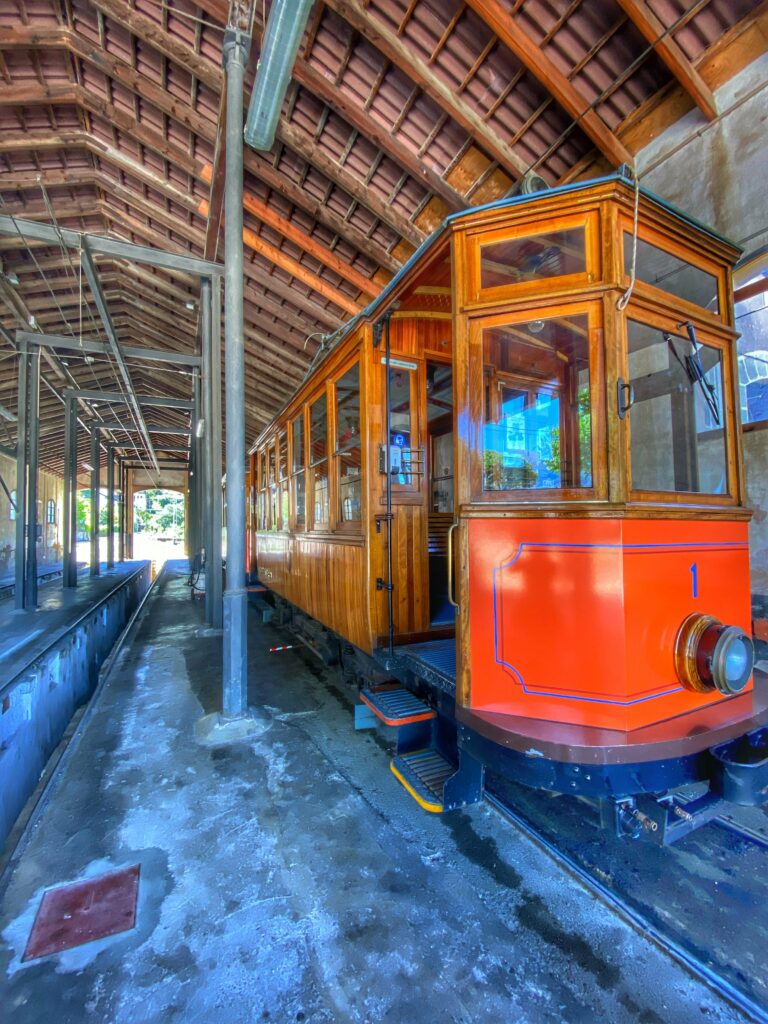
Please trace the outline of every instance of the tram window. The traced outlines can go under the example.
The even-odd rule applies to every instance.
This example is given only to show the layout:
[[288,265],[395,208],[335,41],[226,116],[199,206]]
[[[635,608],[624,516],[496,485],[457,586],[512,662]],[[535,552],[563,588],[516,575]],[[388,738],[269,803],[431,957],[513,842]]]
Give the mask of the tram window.
[[453,419],[453,387],[451,366],[434,363],[427,363],[427,424],[430,441],[430,512],[452,513],[454,509]]
[[329,522],[329,509],[328,452],[328,433],[327,396],[323,394],[310,408],[310,465],[312,469],[312,527],[327,526]]
[[292,450],[293,458],[292,462],[293,480],[294,520],[296,529],[303,530],[306,524],[305,499],[305,456],[304,433],[304,417],[302,413],[292,423]]
[[412,450],[413,444],[411,403],[412,405],[411,386],[412,370],[390,365],[389,373],[390,389],[390,445],[401,450],[399,471],[392,462],[392,483],[404,485],[412,484],[414,475],[410,470],[412,463]]
[[287,431],[284,429],[279,436],[278,472],[279,480],[279,500],[282,529],[287,530],[289,523],[289,499],[288,466]]
[[525,322],[485,329],[483,335],[484,387],[483,490],[487,492],[537,489],[592,488],[590,371],[587,316],[581,315]]
[[538,279],[586,273],[585,228],[580,227],[511,239],[480,246],[480,289],[520,284]]
[[278,529],[278,498],[276,474],[276,458],[275,441],[268,449],[268,490],[269,516],[268,529],[275,531]]
[[336,406],[336,451],[339,486],[339,518],[341,522],[361,522],[361,458],[360,435],[360,381],[359,364],[355,363],[343,376],[338,379],[335,386]]
[[267,527],[267,474],[266,451],[262,450],[259,454],[259,491],[257,511],[257,528],[264,531]]
[[698,353],[704,377],[704,381],[692,380],[686,358],[695,355],[692,344],[688,337],[666,334],[654,327],[630,319],[628,329],[629,372],[634,398],[630,413],[632,489],[646,491],[678,491],[712,494],[728,494],[726,442],[724,418],[722,355],[719,349],[705,344],[698,344]]
[[[637,239],[636,276],[638,280],[654,286],[677,297],[693,303],[715,314],[719,312],[718,291],[718,281],[715,276],[642,239]],[[625,275],[629,276],[632,263],[633,238],[631,233],[624,232],[624,259]]]

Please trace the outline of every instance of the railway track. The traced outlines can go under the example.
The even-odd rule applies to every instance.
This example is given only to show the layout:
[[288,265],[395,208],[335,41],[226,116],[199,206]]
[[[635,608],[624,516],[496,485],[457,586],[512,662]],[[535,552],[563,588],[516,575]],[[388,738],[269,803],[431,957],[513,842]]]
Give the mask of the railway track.
[[[583,849],[574,848],[572,828],[567,828],[568,840],[560,843],[552,835],[564,824],[556,806],[568,797],[542,798],[538,793],[526,802],[525,814],[512,806],[510,800],[487,792],[484,798],[501,816],[531,840],[559,865],[578,879],[596,896],[721,996],[759,1024],[768,1024],[768,1007],[759,990],[768,986],[762,940],[763,924],[760,911],[764,904],[754,887],[762,888],[761,873],[750,872],[745,864],[741,901],[733,895],[740,882],[730,881],[729,904],[749,906],[752,914],[734,921],[742,930],[754,927],[760,932],[755,937],[755,972],[750,975],[722,956],[714,928],[711,932],[712,947],[702,949],[695,936],[682,934],[684,929],[665,926],[658,915],[648,913],[633,893],[628,891],[613,867],[603,872]],[[716,844],[713,838],[718,832],[763,854],[768,847],[768,836],[725,815],[714,820],[675,847],[660,848],[611,838],[611,843],[621,843],[621,852],[630,854],[628,859],[634,866],[639,859],[631,855],[636,851],[649,858],[647,884],[653,892],[652,900],[664,896],[664,888],[657,886],[659,855],[669,858],[671,866],[669,886],[675,887],[678,868],[685,866],[693,855],[703,861],[702,853],[694,848]],[[712,917],[719,916],[723,908],[717,901],[702,899],[702,933],[707,933],[706,917],[709,909]],[[540,810],[548,824],[536,823],[536,796],[542,804]],[[700,884],[688,874],[687,883]],[[737,851],[729,850],[732,857],[738,857]],[[609,846],[603,833],[603,846]]]

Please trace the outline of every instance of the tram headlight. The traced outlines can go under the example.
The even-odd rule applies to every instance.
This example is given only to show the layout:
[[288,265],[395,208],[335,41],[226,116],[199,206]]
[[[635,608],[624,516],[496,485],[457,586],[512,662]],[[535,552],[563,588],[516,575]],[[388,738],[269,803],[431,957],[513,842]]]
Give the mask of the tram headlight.
[[675,646],[675,666],[678,677],[685,687],[695,692],[706,693],[716,689],[726,695],[733,695],[741,692],[746,686],[752,673],[754,661],[754,651],[751,638],[738,627],[725,625],[714,617],[693,612],[683,623],[678,634]]

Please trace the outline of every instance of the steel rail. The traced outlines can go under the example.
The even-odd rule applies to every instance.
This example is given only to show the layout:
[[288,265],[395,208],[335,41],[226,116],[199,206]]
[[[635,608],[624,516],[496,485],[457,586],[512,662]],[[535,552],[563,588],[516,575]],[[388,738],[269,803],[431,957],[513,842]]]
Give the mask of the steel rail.
[[532,824],[497,797],[486,792],[484,799],[493,809],[534,843],[556,863],[570,873],[607,906],[615,911],[635,929],[691,972],[717,994],[735,1006],[759,1024],[768,1024],[768,1010],[715,971],[712,967],[688,951],[677,942],[664,933],[623,898],[609,888],[571,856],[559,848],[535,828]]

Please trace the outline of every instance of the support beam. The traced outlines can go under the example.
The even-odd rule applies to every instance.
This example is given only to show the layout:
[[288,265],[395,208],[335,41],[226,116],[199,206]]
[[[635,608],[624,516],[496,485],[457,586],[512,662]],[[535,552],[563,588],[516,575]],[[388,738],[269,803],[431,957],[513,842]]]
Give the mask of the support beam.
[[544,87],[579,125],[602,153],[616,166],[626,163],[632,165],[634,157],[613,133],[566,76],[523,30],[514,18],[499,0],[466,0],[467,4],[488,26],[521,63]]
[[[42,334],[25,331],[16,331],[16,340],[32,345],[97,354],[106,354],[111,352],[110,346],[98,341],[80,339],[69,336]],[[180,365],[200,366],[200,357],[196,355],[135,346],[120,345],[123,356]]]
[[[166,426],[148,425],[148,428],[151,433],[161,435],[176,435],[189,436],[191,432],[190,427],[172,427]],[[121,431],[130,433],[134,433],[138,432],[138,428],[132,424],[123,424],[115,421],[113,422],[103,422],[100,425],[103,430],[114,431]]]
[[515,154],[511,149],[458,93],[439,78],[424,60],[380,19],[371,14],[369,9],[357,0],[326,0],[326,6],[333,10],[376,48],[393,64],[403,72],[453,120],[459,125],[514,179],[522,177],[528,169],[528,162]]
[[714,95],[700,74],[688,59],[683,51],[645,0],[617,0],[620,6],[633,24],[651,45],[677,81],[710,122],[717,118],[717,109]]
[[[78,398],[85,399],[92,402],[104,402],[116,404],[128,404],[128,399],[124,394],[117,392],[109,392],[90,389],[73,389],[65,389],[65,395],[71,394]],[[137,400],[141,406],[151,406],[187,410],[191,410],[193,403],[189,400],[147,395],[136,395]]]
[[130,373],[124,359],[119,340],[116,333],[102,289],[97,269],[86,238],[81,245],[81,266],[85,272],[91,291],[122,379],[127,391],[128,402],[132,408],[143,437],[149,457],[157,469],[157,459],[151,439],[147,431],[141,406],[137,399]]
[[126,510],[126,497],[125,493],[126,483],[126,473],[123,459],[119,457],[118,462],[119,494],[118,521],[118,559],[121,564],[125,559]]
[[243,85],[248,46],[247,38],[236,29],[225,34],[224,57],[226,73],[227,108],[225,202],[225,362],[226,418],[227,538],[226,587],[223,598],[223,718],[228,719],[242,718],[248,715],[247,672],[247,595],[245,587],[245,463],[246,459],[244,385],[243,224]]
[[107,569],[113,569],[115,560],[114,541],[115,518],[114,514],[115,496],[115,464],[114,445],[108,444],[106,454],[107,468]]
[[28,440],[30,420],[29,399],[29,357],[26,347],[22,347],[19,354],[18,369],[18,395],[16,469],[15,572],[14,600],[16,609],[24,609],[26,605],[25,593],[26,581],[26,531],[28,524],[27,508]]
[[24,608],[37,608],[38,594],[38,567],[37,552],[38,518],[37,514],[38,498],[39,443],[40,429],[39,404],[40,384],[40,351],[33,351],[28,354],[28,417],[27,472],[27,537],[26,576]]
[[210,288],[203,287],[201,306],[204,313],[203,324],[203,384],[204,414],[206,425],[204,439],[204,500],[208,508],[204,542],[207,563],[206,580],[206,621],[214,628],[223,628],[221,550],[222,543],[221,430],[221,290],[220,278],[215,278]]
[[16,236],[21,232],[26,240],[39,241],[58,247],[60,243],[77,250],[86,243],[92,255],[100,254],[154,266],[164,269],[181,271],[201,277],[221,273],[222,267],[218,264],[113,238],[89,234],[84,235],[72,230],[8,216],[0,214],[0,234]]
[[90,514],[90,576],[95,577],[100,575],[99,519],[100,491],[100,462],[101,456],[99,426],[91,426],[91,452],[90,456],[91,464],[90,489],[91,493]]
[[64,504],[63,531],[63,588],[73,588],[77,586],[77,558],[76,554],[77,532],[77,399],[72,395],[65,395],[65,453]]

